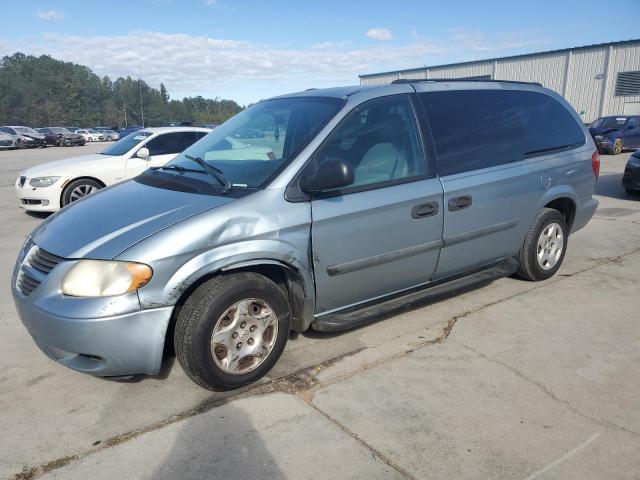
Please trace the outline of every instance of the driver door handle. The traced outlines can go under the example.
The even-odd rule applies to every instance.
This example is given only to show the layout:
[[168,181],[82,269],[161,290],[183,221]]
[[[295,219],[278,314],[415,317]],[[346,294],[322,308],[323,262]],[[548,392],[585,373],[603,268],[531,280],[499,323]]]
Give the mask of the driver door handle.
[[415,205],[411,210],[412,218],[419,219],[437,215],[439,211],[439,204],[435,201]]

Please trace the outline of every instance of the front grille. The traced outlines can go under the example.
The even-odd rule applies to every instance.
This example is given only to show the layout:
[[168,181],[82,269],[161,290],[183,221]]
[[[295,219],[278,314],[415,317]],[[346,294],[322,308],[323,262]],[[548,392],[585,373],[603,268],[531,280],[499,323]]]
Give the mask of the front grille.
[[27,205],[39,205],[43,202],[41,200],[31,199],[21,199],[22,204]]
[[[39,286],[43,279],[59,262],[63,260],[62,258],[47,252],[36,246],[27,259],[23,262],[17,285],[19,290],[25,295],[29,295]],[[39,275],[29,271],[28,266],[41,274]],[[35,278],[39,276],[40,278]]]

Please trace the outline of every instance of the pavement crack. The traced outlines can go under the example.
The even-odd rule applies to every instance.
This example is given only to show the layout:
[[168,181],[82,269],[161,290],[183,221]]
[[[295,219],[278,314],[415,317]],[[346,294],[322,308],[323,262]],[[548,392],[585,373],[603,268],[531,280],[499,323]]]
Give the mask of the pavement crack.
[[405,469],[399,465],[381,451],[368,443],[360,436],[351,430],[334,418],[315,405],[310,398],[304,395],[298,395],[303,401],[326,419],[332,424],[338,428],[370,452],[373,457],[378,459],[400,474],[403,478],[411,480],[417,480],[414,476]]
[[625,432],[634,436],[640,438],[640,433],[617,424],[613,422],[607,421],[593,417],[583,412],[571,404],[571,402],[558,396],[549,388],[541,382],[534,379],[528,376],[523,372],[512,366],[500,360],[493,358],[478,350],[457,340],[451,339],[452,342],[468,350],[483,359],[507,369],[513,373],[519,378],[533,385],[543,392],[547,397],[556,402],[562,404],[574,413],[585,419],[589,420],[601,426]]

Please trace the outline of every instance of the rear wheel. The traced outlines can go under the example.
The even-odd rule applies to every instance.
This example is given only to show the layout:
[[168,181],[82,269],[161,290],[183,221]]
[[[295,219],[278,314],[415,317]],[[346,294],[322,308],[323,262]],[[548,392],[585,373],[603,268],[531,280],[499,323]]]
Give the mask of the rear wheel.
[[69,204],[101,189],[103,185],[96,181],[91,179],[79,179],[69,183],[65,188],[61,197],[61,208]]
[[205,282],[194,291],[179,311],[175,329],[174,345],[177,358],[186,373],[194,382],[207,389],[235,389],[256,381],[266,374],[274,365],[283,351],[288,338],[290,327],[289,305],[281,288],[268,278],[255,273],[244,272],[215,277]]
[[61,137],[55,141],[55,145],[59,147],[65,146],[64,145],[64,139]]
[[613,154],[616,155],[617,155],[621,153],[623,149],[623,143],[622,139],[618,138],[614,140]]
[[525,238],[523,245],[517,257],[518,263],[517,274],[522,278],[533,281],[540,281],[552,277],[560,267],[564,258],[568,242],[568,230],[564,217],[559,211],[545,207],[538,214]]

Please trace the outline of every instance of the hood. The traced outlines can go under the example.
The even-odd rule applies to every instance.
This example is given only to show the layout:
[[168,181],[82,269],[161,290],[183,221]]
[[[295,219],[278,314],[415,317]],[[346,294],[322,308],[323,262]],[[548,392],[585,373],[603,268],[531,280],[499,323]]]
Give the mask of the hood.
[[43,140],[45,139],[45,135],[40,133],[30,133],[28,134],[24,133],[20,133],[20,135],[24,137],[31,138],[39,140]]
[[82,135],[74,133],[63,133],[62,136],[66,138],[70,138],[75,139],[83,138]]
[[30,178],[49,175],[54,176],[63,176],[67,170],[73,169],[75,175],[78,171],[78,167],[90,167],[94,164],[116,161],[120,157],[114,156],[108,156],[95,153],[65,159],[41,164],[30,168],[20,173]]
[[603,135],[612,132],[616,132],[621,129],[617,128],[608,128],[596,127],[593,127],[589,128],[589,131],[592,136],[599,135]]
[[141,240],[167,227],[204,211],[232,201],[232,198],[181,192],[153,187],[130,180],[102,190],[69,205],[47,219],[32,234],[33,241],[46,251],[65,258],[78,258],[111,259]]

